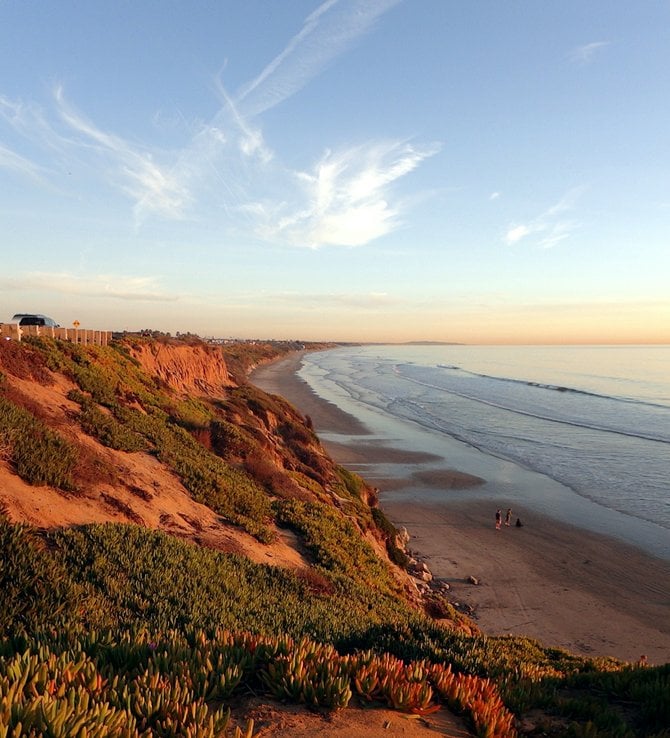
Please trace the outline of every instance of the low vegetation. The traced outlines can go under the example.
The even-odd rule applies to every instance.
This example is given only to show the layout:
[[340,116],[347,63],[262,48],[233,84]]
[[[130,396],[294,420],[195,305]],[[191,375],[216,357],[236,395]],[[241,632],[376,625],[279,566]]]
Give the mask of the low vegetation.
[[[254,725],[234,725],[227,708],[251,693],[326,709],[342,709],[352,703],[381,704],[419,715],[444,707],[464,715],[477,736],[611,736],[625,738],[670,736],[670,666],[653,668],[578,657],[520,637],[492,638],[459,630],[457,619],[438,623],[408,601],[390,562],[377,555],[372,539],[385,543],[391,561],[404,565],[394,527],[374,505],[374,494],[363,480],[329,461],[308,424],[286,403],[241,382],[218,398],[182,398],[142,371],[126,345],[83,347],[37,339],[0,357],[4,370],[50,382],[51,372],[61,373],[77,386],[69,394],[80,429],[101,444],[124,454],[150,453],[176,474],[193,497],[261,541],[271,541],[278,526],[292,529],[311,565],[295,571],[255,563],[241,556],[210,549],[135,525],[106,524],[46,531],[0,519],[0,736],[253,736]],[[68,428],[55,428],[38,408],[0,378],[0,460],[31,484],[47,484],[68,493],[83,489],[79,460],[83,453]],[[241,367],[268,357],[254,354],[253,359],[236,356]],[[432,603],[440,617],[451,615],[447,604]]]
[[[240,557],[204,549],[137,526],[103,525],[41,534],[28,527],[0,521],[0,586],[10,607],[1,612],[0,726],[9,736],[19,723],[35,726],[35,735],[77,735],[69,729],[80,722],[96,735],[133,735],[148,730],[150,735],[166,735],[186,715],[198,716],[199,731],[180,735],[234,735],[223,706],[249,691],[330,709],[346,707],[352,700],[383,703],[404,711],[426,714],[442,704],[467,716],[478,736],[513,736],[514,716],[541,707],[544,716],[536,735],[611,736],[667,735],[670,668],[623,667],[612,662],[584,660],[519,638],[493,639],[466,636],[441,628],[397,599],[341,582],[330,593],[314,592],[309,582],[290,572],[257,564]],[[56,721],[63,720],[63,733],[51,730]]]
[[77,450],[57,432],[51,429],[41,420],[30,412],[0,396],[0,448],[18,475],[30,484],[37,485],[50,485],[62,490],[70,490],[74,488],[73,471],[77,461]]

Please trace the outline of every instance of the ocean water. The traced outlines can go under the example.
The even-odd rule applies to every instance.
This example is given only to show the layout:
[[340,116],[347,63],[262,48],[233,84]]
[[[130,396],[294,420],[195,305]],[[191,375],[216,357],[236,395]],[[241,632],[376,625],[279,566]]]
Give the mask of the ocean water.
[[[376,442],[436,453],[450,466],[482,477],[488,481],[478,492],[444,492],[444,499],[478,495],[500,498],[501,504],[515,502],[617,537],[670,560],[670,346],[640,347],[609,347],[395,346],[349,347],[306,355],[300,373],[316,393],[364,421]],[[379,475],[393,470],[378,468],[373,471]]]

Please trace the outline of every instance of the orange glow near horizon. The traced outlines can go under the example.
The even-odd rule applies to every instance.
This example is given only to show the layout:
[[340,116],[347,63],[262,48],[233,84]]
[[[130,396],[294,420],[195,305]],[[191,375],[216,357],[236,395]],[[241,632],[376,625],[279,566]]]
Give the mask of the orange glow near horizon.
[[593,305],[584,304],[546,307],[523,306],[492,308],[477,310],[452,310],[440,315],[411,312],[383,316],[360,314],[353,322],[350,316],[324,316],[318,332],[306,320],[302,326],[295,325],[296,331],[307,340],[326,340],[368,343],[403,343],[421,341],[491,345],[661,345],[670,344],[670,305],[619,304]]

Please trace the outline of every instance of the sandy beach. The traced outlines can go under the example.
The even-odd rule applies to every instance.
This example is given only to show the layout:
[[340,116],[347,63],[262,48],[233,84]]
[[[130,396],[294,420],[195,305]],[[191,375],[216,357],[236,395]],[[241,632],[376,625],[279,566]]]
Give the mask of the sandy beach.
[[[330,454],[343,465],[359,473],[380,489],[380,505],[396,526],[406,526],[411,536],[410,546],[416,557],[425,560],[435,576],[450,582],[452,599],[471,605],[480,628],[489,635],[516,634],[536,638],[546,645],[565,648],[575,653],[592,656],[611,656],[635,662],[643,655],[653,664],[670,663],[670,563],[650,556],[615,539],[560,522],[529,509],[514,508],[511,526],[496,531],[494,515],[501,502],[497,498],[449,499],[444,490],[476,488],[483,481],[466,469],[455,469],[446,464],[427,473],[412,466],[426,460],[426,454],[379,444],[359,420],[318,397],[296,373],[303,358],[299,353],[254,370],[250,380],[264,390],[284,397],[304,414],[309,415]],[[384,475],[375,477],[372,473],[375,464],[384,464]],[[480,584],[469,584],[468,577],[475,577]],[[513,525],[518,516],[524,527]]]

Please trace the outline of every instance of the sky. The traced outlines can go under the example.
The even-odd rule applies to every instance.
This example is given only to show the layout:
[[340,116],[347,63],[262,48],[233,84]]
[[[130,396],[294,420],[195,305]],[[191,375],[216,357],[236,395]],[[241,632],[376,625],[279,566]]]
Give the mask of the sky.
[[0,322],[19,312],[47,313],[60,323],[97,329],[190,332],[206,337],[388,342],[425,340],[472,343],[670,343],[670,0],[649,0],[297,0],[90,2],[0,0]]

